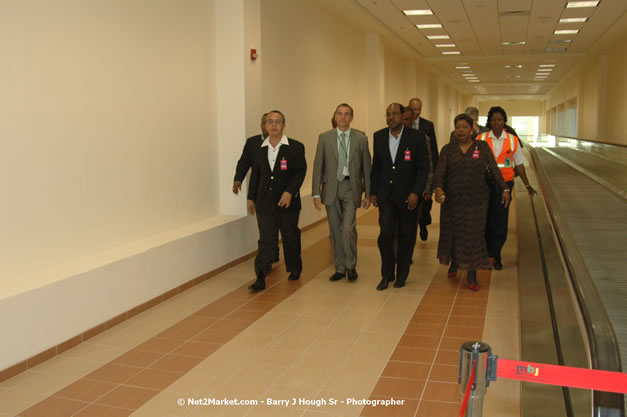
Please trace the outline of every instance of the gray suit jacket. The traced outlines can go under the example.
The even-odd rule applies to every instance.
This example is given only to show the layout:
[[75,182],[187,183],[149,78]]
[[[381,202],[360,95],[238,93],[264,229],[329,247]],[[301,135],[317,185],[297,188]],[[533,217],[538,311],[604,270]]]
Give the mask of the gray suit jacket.
[[[312,187],[312,195],[320,195],[322,202],[326,205],[332,205],[337,195],[338,183],[337,176],[338,154],[337,130],[333,129],[320,134],[315,156]],[[370,198],[371,157],[368,146],[368,139],[363,133],[351,128],[348,167],[355,205],[359,207],[362,195],[365,190],[366,198]]]

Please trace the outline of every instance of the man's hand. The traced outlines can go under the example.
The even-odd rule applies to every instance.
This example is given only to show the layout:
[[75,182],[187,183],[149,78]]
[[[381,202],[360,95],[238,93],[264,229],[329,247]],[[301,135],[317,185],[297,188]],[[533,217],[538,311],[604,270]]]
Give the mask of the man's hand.
[[424,192],[424,200],[431,200],[432,198],[432,193],[428,192]]
[[291,202],[292,196],[289,192],[285,191],[282,195],[278,203],[278,206],[281,207],[287,208],[289,207]]
[[532,197],[537,194],[536,190],[530,185],[527,185],[526,188],[529,195],[530,196]]
[[408,208],[410,211],[415,209],[417,207],[418,203],[418,195],[415,193],[410,193],[407,200],[404,202],[408,203]]
[[502,203],[506,209],[509,205],[511,200],[511,194],[510,190],[507,190],[502,193]]
[[319,211],[321,210],[321,198],[319,197],[315,197],[313,200],[315,208]]
[[255,202],[252,200],[247,200],[247,208],[248,212],[250,215],[254,215],[255,213]]
[[241,183],[240,181],[236,181],[233,183],[232,192],[236,195],[238,195],[239,191],[241,191]]
[[376,195],[372,195],[370,198],[370,204],[375,207],[378,207],[377,199]]
[[361,205],[364,209],[368,209],[369,208],[371,203],[370,199],[367,198],[363,200]]

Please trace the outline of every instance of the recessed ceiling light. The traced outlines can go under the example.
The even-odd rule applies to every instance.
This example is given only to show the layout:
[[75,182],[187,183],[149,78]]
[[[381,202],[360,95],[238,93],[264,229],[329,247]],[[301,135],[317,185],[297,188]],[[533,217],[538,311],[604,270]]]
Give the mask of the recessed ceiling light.
[[432,10],[428,9],[421,9],[419,10],[403,10],[403,13],[408,16],[425,15],[433,15],[433,14]]
[[469,69],[472,67],[468,66],[457,66],[454,68],[459,69]]
[[567,3],[566,8],[578,8],[595,7],[599,4],[599,0],[595,0],[593,1],[575,1],[569,2]]
[[438,48],[443,48],[454,47],[457,45],[453,44],[436,44],[435,46]]
[[579,30],[577,29],[570,29],[566,30],[557,30],[553,33],[556,35],[571,34],[577,34]]
[[539,68],[537,73],[548,72],[552,71],[552,69],[550,68]]
[[459,55],[462,53],[459,51],[442,51],[441,53],[444,55]]
[[442,28],[442,25],[440,24],[418,24],[415,26],[419,29],[433,29]]
[[502,45],[507,46],[513,46],[524,45],[527,43],[524,41],[520,41],[516,42],[502,42]]
[[522,68],[522,65],[505,65],[505,68]]
[[473,71],[469,69],[467,70],[460,70],[461,73],[472,73]]
[[473,79],[469,79],[471,80],[468,80],[468,82],[480,82],[480,80],[476,79],[477,80]]
[[507,75],[506,78],[519,78],[522,76],[518,75]]
[[555,67],[555,64],[540,64],[539,67]]
[[566,48],[546,48],[545,51],[548,52],[562,52],[566,51]]
[[549,43],[553,44],[564,43],[572,43],[572,40],[551,40]]
[[431,40],[444,39],[449,39],[451,38],[447,35],[431,35],[426,37]]
[[585,22],[587,21],[587,17],[581,17],[579,18],[561,18],[558,23],[578,23]]

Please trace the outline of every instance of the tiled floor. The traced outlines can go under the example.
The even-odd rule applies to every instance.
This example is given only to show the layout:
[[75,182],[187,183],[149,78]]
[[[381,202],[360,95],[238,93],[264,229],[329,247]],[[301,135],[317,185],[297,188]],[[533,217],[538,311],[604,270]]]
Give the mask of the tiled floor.
[[[437,207],[428,241],[417,243],[412,270],[406,288],[375,291],[379,278],[380,259],[376,245],[378,231],[376,210],[371,210],[359,218],[359,278],[355,283],[327,281],[333,270],[326,222],[303,233],[304,272],[300,281],[288,281],[282,265],[275,266],[266,291],[250,295],[246,289],[252,278],[252,259],[241,264],[9,380],[0,383],[0,416],[45,417],[134,417],[271,416],[318,417],[341,416],[455,416],[459,411],[461,395],[457,377],[460,344],[471,339],[489,343],[496,354],[513,359],[519,358],[517,290],[515,232],[512,228],[505,254],[508,261],[503,272],[479,272],[480,293],[468,291],[463,273],[451,280],[435,257],[438,235]],[[484,405],[484,416],[519,417],[519,384],[506,381],[491,383]],[[364,406],[363,401],[392,398],[404,404],[388,406]],[[212,400],[258,401],[254,404],[204,405]],[[515,210],[510,218],[515,225]]]

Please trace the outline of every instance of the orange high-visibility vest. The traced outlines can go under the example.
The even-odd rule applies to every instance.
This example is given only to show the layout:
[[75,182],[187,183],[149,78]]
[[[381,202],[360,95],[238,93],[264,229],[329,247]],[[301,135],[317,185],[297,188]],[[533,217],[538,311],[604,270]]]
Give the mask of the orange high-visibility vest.
[[[497,166],[499,167],[503,177],[506,182],[512,181],[514,178],[514,167],[515,167],[513,155],[517,150],[519,145],[517,137],[506,132],[506,140],[505,140],[500,154],[496,158]],[[482,140],[487,142],[494,153],[494,148],[492,139],[489,135],[490,132],[485,132],[478,136],[476,140]]]

